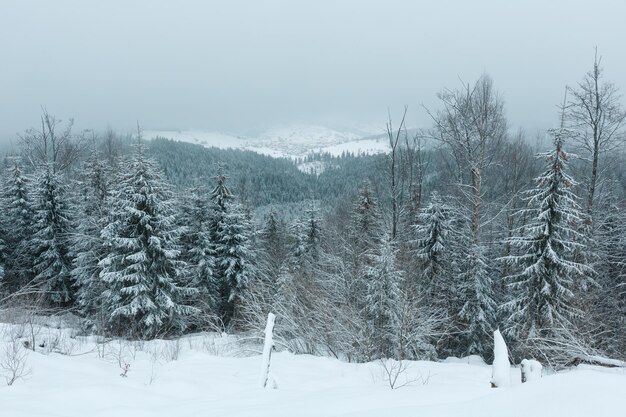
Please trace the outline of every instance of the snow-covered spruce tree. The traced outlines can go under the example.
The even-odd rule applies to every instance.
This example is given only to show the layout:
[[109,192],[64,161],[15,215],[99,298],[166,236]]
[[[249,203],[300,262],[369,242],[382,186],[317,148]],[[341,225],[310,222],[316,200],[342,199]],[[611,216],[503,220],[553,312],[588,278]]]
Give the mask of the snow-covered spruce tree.
[[420,210],[415,228],[415,253],[420,269],[417,286],[418,291],[427,297],[427,302],[435,307],[448,309],[451,298],[449,292],[450,288],[451,262],[451,254],[452,246],[450,242],[451,237],[452,208],[443,202],[435,191],[431,196],[431,200],[428,206]]
[[522,226],[508,242],[518,252],[502,259],[517,268],[517,272],[507,277],[513,298],[504,304],[508,317],[506,328],[507,334],[514,336],[519,340],[538,337],[547,338],[555,337],[560,329],[571,329],[574,325],[574,320],[580,313],[574,306],[574,288],[576,281],[590,272],[591,267],[572,261],[572,256],[580,246],[580,233],[576,231],[583,219],[576,197],[572,191],[575,181],[566,173],[568,156],[564,149],[564,141],[571,133],[561,125],[561,128],[548,131],[553,136],[554,150],[542,155],[547,159],[547,165],[543,174],[536,178],[537,187],[527,192],[527,207],[524,211],[530,223]]
[[369,359],[390,358],[396,356],[398,348],[398,317],[400,305],[400,292],[402,273],[396,268],[393,242],[388,237],[382,240],[377,251],[369,253],[368,256],[371,260],[371,266],[368,266],[364,272],[366,285],[366,308],[367,324],[369,329],[368,334],[371,339]]
[[0,197],[0,202],[3,212],[0,224],[4,231],[5,249],[5,276],[3,280],[3,286],[5,290],[12,292],[29,283],[33,277],[32,271],[33,259],[31,243],[33,220],[33,208],[31,198],[31,188],[30,179],[23,174],[19,162],[16,158],[7,169]]
[[465,268],[458,277],[457,297],[463,302],[462,308],[458,313],[459,324],[463,332],[462,337],[461,353],[465,355],[479,355],[485,359],[491,358],[492,334],[496,318],[497,305],[494,300],[493,285],[483,247],[476,243],[472,243],[466,253]]
[[46,300],[53,306],[62,307],[69,307],[74,302],[74,283],[71,276],[70,237],[73,228],[67,196],[67,187],[58,173],[54,172],[52,164],[44,164],[38,170],[34,196],[34,219],[32,243],[34,252],[34,259],[33,270],[35,274],[34,283],[45,295]]
[[182,258],[187,264],[187,270],[188,280],[194,288],[198,289],[198,293],[194,299],[196,305],[202,312],[202,319],[198,325],[215,324],[214,320],[217,316],[218,284],[214,275],[216,259],[215,254],[215,246],[211,239],[211,232],[212,212],[204,192],[200,189],[195,189],[183,200],[180,221],[182,228],[182,233],[180,241],[182,252]]
[[366,182],[360,189],[355,203],[352,212],[347,239],[348,254],[350,258],[352,279],[348,296],[348,301],[358,308],[363,310],[365,299],[365,293],[366,287],[365,272],[372,267],[373,256],[380,248],[384,236],[382,218],[377,201],[370,188],[370,184]]
[[[73,267],[71,274],[77,286],[76,299],[87,326],[92,328],[101,327],[106,323],[105,313],[102,303],[102,295],[105,288],[104,284],[100,277],[101,267],[98,263],[107,255],[108,250],[101,235],[102,230],[105,226],[108,219],[107,212],[110,200],[109,190],[111,181],[109,172],[101,154],[94,149],[83,165],[82,174],[83,182],[79,183],[79,188],[76,209],[77,224],[76,231],[72,239],[71,253],[73,258]],[[97,331],[104,331],[102,327]]]
[[216,185],[211,194],[211,198],[214,211],[214,216],[211,226],[211,239],[215,249],[216,262],[214,274],[218,287],[218,311],[224,325],[228,325],[235,314],[236,304],[242,290],[250,279],[255,275],[254,258],[254,253],[250,245],[251,235],[251,225],[248,217],[241,206],[237,203],[225,184],[226,176],[220,171],[216,178]]
[[[372,192],[369,182],[365,182],[360,188],[353,206],[347,231],[343,238],[345,242],[346,264],[349,268],[348,278],[341,280],[342,284],[337,286],[342,293],[337,295],[342,296],[347,304],[342,311],[348,321],[352,321],[355,325],[354,334],[349,335],[353,339],[354,353],[358,360],[366,361],[381,356],[381,349],[378,345],[382,336],[377,333],[368,308],[368,289],[372,284],[369,280],[378,278],[369,275],[374,274],[375,263],[379,260],[382,241],[385,233],[383,227],[382,218],[377,201]],[[386,348],[384,354],[388,354],[390,349]]]
[[103,304],[109,315],[109,330],[114,334],[140,338],[150,338],[184,329],[187,323],[187,317],[197,312],[196,308],[185,304],[185,300],[197,293],[195,288],[182,286],[180,282],[185,264],[177,259],[180,253],[177,240],[180,233],[175,222],[171,193],[154,162],[145,157],[143,147],[139,144],[132,159],[123,166],[123,172],[119,177],[117,189],[113,193],[113,201],[110,222],[102,231],[102,236],[110,252],[99,264],[102,269],[100,276],[106,287],[103,296]]

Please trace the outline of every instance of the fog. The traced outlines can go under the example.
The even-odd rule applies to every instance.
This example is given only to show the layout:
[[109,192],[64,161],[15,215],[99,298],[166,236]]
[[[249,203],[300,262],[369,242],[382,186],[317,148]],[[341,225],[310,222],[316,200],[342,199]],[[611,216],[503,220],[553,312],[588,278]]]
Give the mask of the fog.
[[599,48],[607,79],[626,89],[626,55],[624,51],[626,3],[619,1],[500,1],[290,1],[33,1],[3,0],[0,9],[0,140],[14,140],[16,133],[37,124],[42,106],[62,120],[73,116],[79,128],[130,130],[138,122],[147,129],[201,129],[245,133],[284,123],[311,123],[337,127],[382,126],[388,109],[398,114],[406,103],[409,107],[409,124],[417,126],[429,123],[422,106],[437,109],[436,92],[445,87],[459,87],[461,82],[472,82],[486,71],[504,97],[511,126],[532,130],[547,127],[557,121],[556,104],[562,100],[565,84],[574,85],[592,65],[595,45]]

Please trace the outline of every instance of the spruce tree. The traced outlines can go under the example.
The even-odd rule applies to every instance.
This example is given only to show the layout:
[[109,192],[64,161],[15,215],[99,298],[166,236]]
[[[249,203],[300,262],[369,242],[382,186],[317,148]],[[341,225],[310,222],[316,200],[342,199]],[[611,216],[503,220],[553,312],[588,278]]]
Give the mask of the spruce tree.
[[77,290],[76,299],[88,327],[103,326],[106,320],[102,302],[102,295],[105,288],[104,284],[100,277],[101,267],[98,263],[107,255],[108,250],[101,235],[102,230],[108,219],[107,212],[110,201],[110,174],[103,160],[103,156],[94,149],[83,165],[82,176],[84,180],[80,184],[78,203],[74,211],[78,219],[78,224],[72,242],[73,269],[71,274],[76,284]]
[[417,285],[419,292],[426,296],[428,303],[433,306],[447,309],[449,305],[452,267],[452,244],[449,240],[453,239],[451,228],[453,215],[451,207],[443,203],[437,193],[433,193],[429,205],[419,211],[415,228],[415,253],[420,271]]
[[71,277],[70,234],[73,228],[67,196],[67,187],[58,173],[54,172],[52,164],[44,164],[39,170],[37,177],[34,200],[34,219],[32,243],[35,255],[33,269],[35,273],[34,283],[45,295],[48,302],[52,305],[60,307],[68,307],[73,303],[75,290],[73,278]]
[[381,241],[377,250],[368,254],[372,266],[368,266],[364,272],[364,277],[366,284],[365,306],[368,329],[368,333],[371,339],[371,350],[369,359],[386,358],[394,357],[397,352],[398,340],[398,313],[400,306],[400,292],[402,273],[396,268],[394,249],[390,237]]
[[7,169],[0,197],[0,204],[3,210],[3,215],[0,221],[0,226],[3,230],[5,249],[5,275],[2,283],[6,290],[13,292],[26,285],[32,280],[33,251],[31,243],[33,228],[33,203],[31,199],[31,180],[23,174],[19,162],[16,158]]
[[463,302],[462,307],[458,313],[458,317],[463,334],[460,340],[463,340],[461,354],[466,355],[479,355],[485,359],[490,358],[492,353],[492,334],[495,324],[497,307],[494,298],[493,284],[485,255],[484,250],[479,244],[473,243],[466,252],[465,269],[458,277],[457,297]]
[[542,155],[547,160],[546,168],[542,175],[535,179],[536,187],[526,194],[527,208],[522,212],[530,219],[530,223],[522,226],[509,241],[512,247],[517,249],[517,253],[504,258],[504,261],[517,268],[517,272],[507,277],[513,298],[504,305],[508,314],[507,331],[521,339],[531,337],[553,337],[561,328],[572,329],[575,319],[580,313],[574,305],[574,288],[579,280],[591,272],[591,267],[574,261],[573,256],[580,248],[582,236],[577,230],[584,219],[572,189],[576,182],[567,173],[568,156],[564,149],[564,141],[571,133],[561,125],[561,128],[548,131],[553,137],[554,149]]
[[224,324],[228,326],[235,313],[236,304],[243,289],[255,274],[254,259],[254,254],[250,246],[251,234],[251,224],[242,207],[236,201],[226,185],[226,177],[220,168],[215,179],[216,184],[211,194],[211,198],[213,209],[213,218],[210,229],[212,243],[214,247],[216,259],[215,270],[215,279],[218,289],[218,308],[219,316]]
[[379,251],[384,237],[382,218],[376,198],[372,194],[369,183],[365,183],[360,189],[351,214],[350,225],[347,236],[347,246],[351,269],[351,277],[348,297],[348,301],[354,304],[356,308],[361,310],[364,306],[366,287],[365,272],[371,268],[374,261],[373,255]]
[[182,201],[182,212],[180,219],[182,233],[181,238],[182,259],[187,263],[188,280],[191,286],[199,290],[194,303],[202,310],[206,317],[211,317],[217,314],[217,302],[219,285],[216,281],[215,272],[216,263],[215,246],[211,239],[211,232],[212,212],[209,202],[202,189],[195,189]]
[[113,207],[110,223],[101,231],[110,253],[99,263],[102,269],[100,276],[106,286],[103,296],[104,305],[110,317],[109,323],[112,333],[134,337],[150,338],[186,328],[186,318],[199,310],[186,304],[185,300],[197,293],[195,288],[182,286],[181,281],[184,263],[178,259],[180,254],[178,243],[179,231],[176,225],[171,193],[155,164],[144,156],[143,147],[139,145],[134,156],[124,167],[114,194]]

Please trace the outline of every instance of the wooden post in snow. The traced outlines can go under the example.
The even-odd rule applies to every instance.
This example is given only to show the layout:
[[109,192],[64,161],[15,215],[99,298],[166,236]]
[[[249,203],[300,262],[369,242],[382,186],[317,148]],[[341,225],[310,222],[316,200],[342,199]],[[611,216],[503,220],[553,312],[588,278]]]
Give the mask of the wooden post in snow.
[[262,363],[260,376],[259,381],[259,386],[262,388],[266,388],[270,379],[270,366],[271,352],[274,345],[273,338],[273,329],[275,320],[275,316],[271,311],[268,315],[265,331],[264,345],[262,357]]

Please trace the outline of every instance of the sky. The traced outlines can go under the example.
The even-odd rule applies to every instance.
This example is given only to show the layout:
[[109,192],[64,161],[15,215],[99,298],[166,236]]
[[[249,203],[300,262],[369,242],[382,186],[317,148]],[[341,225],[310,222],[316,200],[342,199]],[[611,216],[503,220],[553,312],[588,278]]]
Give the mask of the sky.
[[243,134],[292,123],[319,124],[331,127],[383,127],[388,110],[398,119],[404,105],[409,106],[408,123],[413,126],[426,126],[430,122],[422,106],[435,110],[439,107],[436,92],[473,82],[486,71],[505,100],[507,116],[512,129],[522,127],[530,132],[554,125],[558,119],[556,106],[562,99],[566,85],[575,85],[593,65],[594,49],[597,45],[607,79],[626,90],[626,24],[626,2],[619,0],[506,0],[405,0],[228,1],[0,0],[0,140],[15,140],[16,133],[37,125],[42,107],[60,119],[75,118],[76,128],[101,130],[109,126],[123,133],[132,130],[138,121],[144,129],[197,129]]

